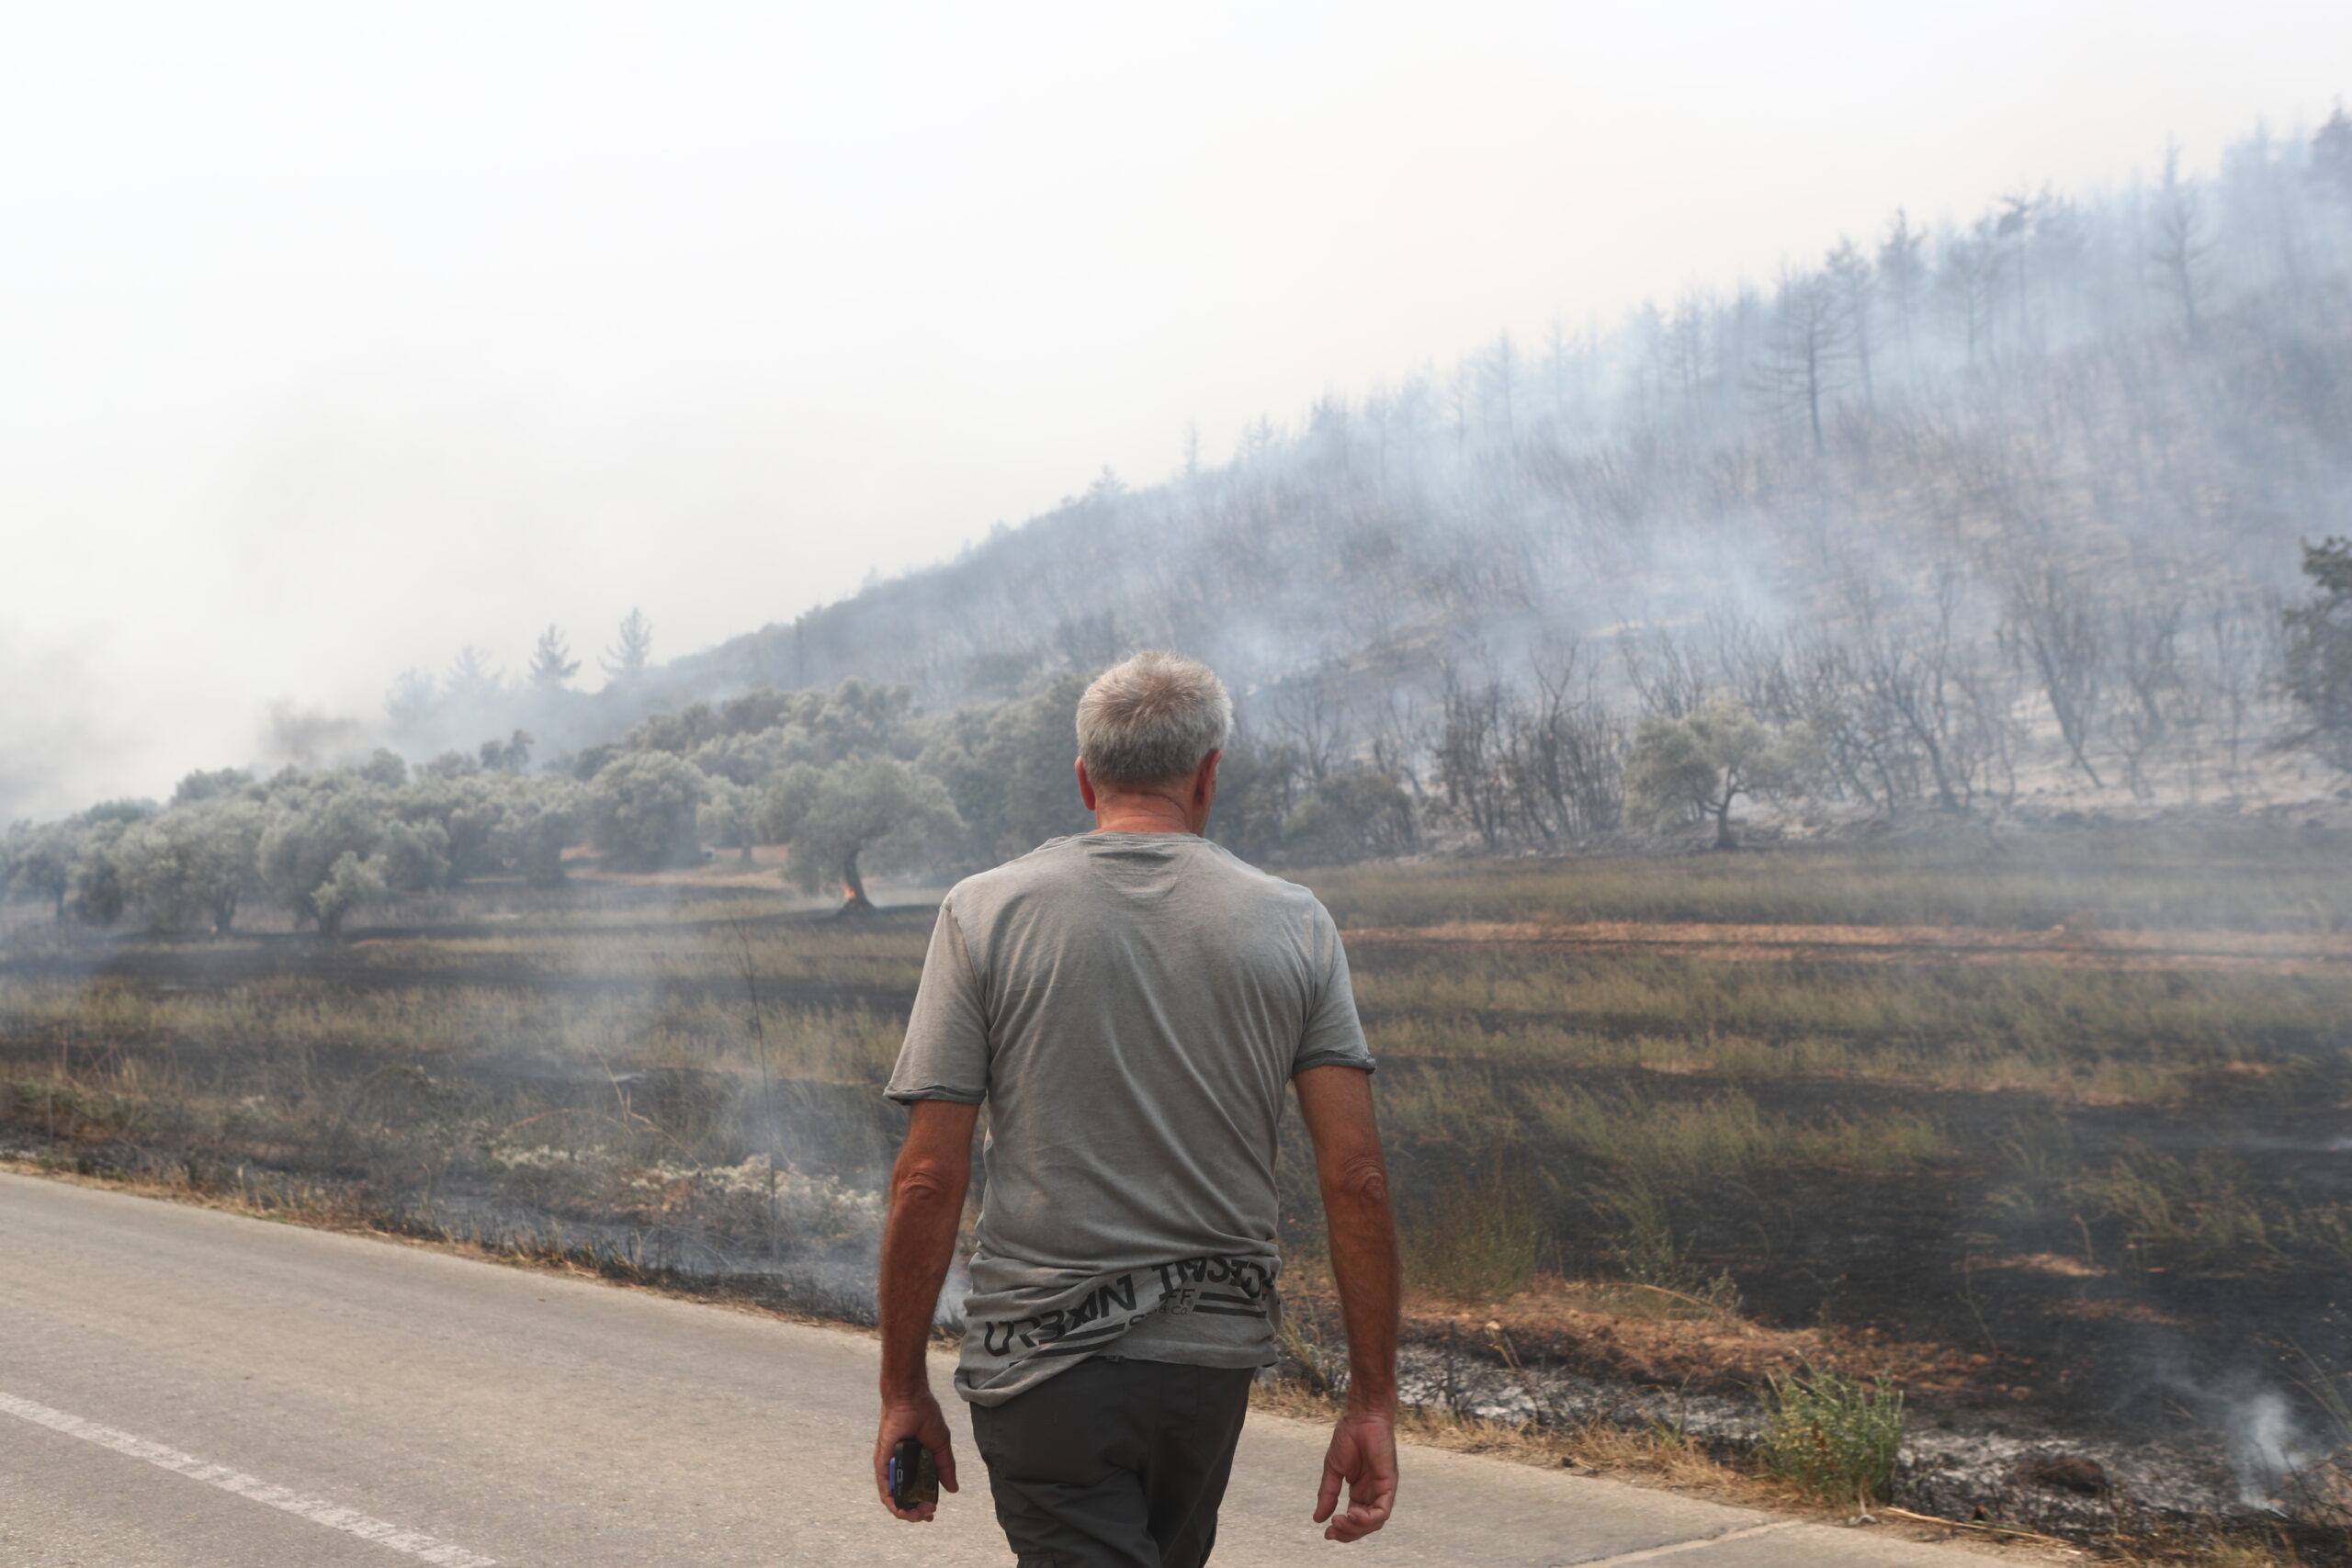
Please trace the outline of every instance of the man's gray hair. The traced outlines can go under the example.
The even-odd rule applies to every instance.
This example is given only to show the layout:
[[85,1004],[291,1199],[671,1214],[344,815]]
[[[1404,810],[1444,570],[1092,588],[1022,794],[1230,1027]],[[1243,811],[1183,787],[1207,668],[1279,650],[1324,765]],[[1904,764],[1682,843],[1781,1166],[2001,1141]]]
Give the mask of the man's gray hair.
[[1130,787],[1163,784],[1190,776],[1211,752],[1225,746],[1232,725],[1232,702],[1220,678],[1203,662],[1173,652],[1148,649],[1135,653],[1095,678],[1079,701],[1076,724],[1080,759],[1096,784]]

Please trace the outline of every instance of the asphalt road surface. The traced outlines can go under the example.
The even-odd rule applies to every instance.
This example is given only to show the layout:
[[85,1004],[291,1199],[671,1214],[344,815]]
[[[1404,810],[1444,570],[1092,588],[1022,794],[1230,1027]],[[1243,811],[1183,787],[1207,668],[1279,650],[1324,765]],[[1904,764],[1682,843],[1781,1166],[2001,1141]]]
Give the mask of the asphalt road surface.
[[[871,1338],[402,1247],[0,1173],[0,1563],[9,1568],[481,1568],[483,1564],[693,1568],[706,1565],[1008,1563],[960,1410],[952,1410],[967,1484],[927,1526],[894,1522],[873,1500],[867,1477],[876,1350]],[[1351,1547],[1325,1542],[1309,1519],[1325,1432],[1300,1421],[1252,1416],[1223,1515],[1218,1568],[1300,1563],[1537,1565],[1670,1560],[1676,1568],[1982,1567],[1984,1558],[1477,1458],[1408,1448],[1397,1515],[1385,1533]]]

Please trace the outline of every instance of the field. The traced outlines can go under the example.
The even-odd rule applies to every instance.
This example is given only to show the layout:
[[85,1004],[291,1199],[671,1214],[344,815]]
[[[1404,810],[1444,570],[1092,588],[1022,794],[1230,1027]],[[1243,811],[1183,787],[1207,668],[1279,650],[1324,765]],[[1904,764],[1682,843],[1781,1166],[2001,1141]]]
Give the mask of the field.
[[[1426,1396],[1542,1416],[1598,1388],[1625,1409],[1747,1410],[1767,1378],[1808,1365],[1900,1382],[1928,1430],[2010,1455],[2092,1452],[2148,1506],[2233,1506],[2339,1518],[2352,1327],[2352,838],[2312,829],[2101,829],[1657,859],[1424,863],[1304,873],[1347,930],[1401,1198]],[[914,898],[866,920],[829,920],[758,879],[662,881],[582,880],[556,894],[491,886],[331,945],[272,932],[199,942],[96,938],[17,919],[0,953],[0,1153],[51,1167],[139,1177],[250,1205],[597,1256],[616,1268],[761,1280],[777,1301],[859,1316],[899,1113],[879,1100],[932,917]],[[1309,1170],[1296,1138],[1285,1148],[1294,1356],[1310,1377],[1329,1357]],[[1941,1483],[1910,1460],[1913,1494],[1953,1506],[1964,1454]],[[2032,1491],[2013,1466],[1984,1486]]]

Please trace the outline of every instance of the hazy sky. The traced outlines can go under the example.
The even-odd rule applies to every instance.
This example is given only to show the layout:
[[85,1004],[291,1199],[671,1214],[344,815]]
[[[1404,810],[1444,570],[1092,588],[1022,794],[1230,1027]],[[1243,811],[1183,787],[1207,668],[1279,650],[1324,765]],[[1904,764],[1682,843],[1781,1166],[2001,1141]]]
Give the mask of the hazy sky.
[[2352,7],[2340,3],[1895,4],[1045,6],[449,4],[84,4],[18,8],[0,63],[0,817],[167,787],[186,767],[254,761],[273,703],[376,716],[392,675],[476,641],[513,671],[550,620],[591,657],[632,604],[650,616],[662,657],[781,618],[1051,505],[1108,464],[1133,483],[1168,473],[1192,420],[1215,457],[1248,420],[1368,386],[1490,339],[1770,272],[1887,217],[1964,215],[2019,184],[2086,186],[2153,165],[2173,136],[2197,168],[2264,117],[2280,130],[2316,123],[2352,85]]

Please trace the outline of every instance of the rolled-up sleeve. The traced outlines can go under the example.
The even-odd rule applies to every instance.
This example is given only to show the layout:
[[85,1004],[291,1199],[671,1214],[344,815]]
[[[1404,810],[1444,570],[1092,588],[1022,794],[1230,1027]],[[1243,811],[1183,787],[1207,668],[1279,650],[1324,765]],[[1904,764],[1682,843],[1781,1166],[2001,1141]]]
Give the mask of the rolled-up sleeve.
[[1306,1024],[1292,1063],[1293,1075],[1311,1067],[1343,1065],[1371,1071],[1375,1066],[1354,1003],[1349,964],[1334,921],[1317,906],[1314,938],[1321,977],[1309,999]]
[[955,909],[952,894],[942,905],[933,934],[902,1048],[885,1092],[888,1099],[902,1103],[935,1099],[977,1105],[984,1100],[989,1085],[989,1052],[984,995]]

